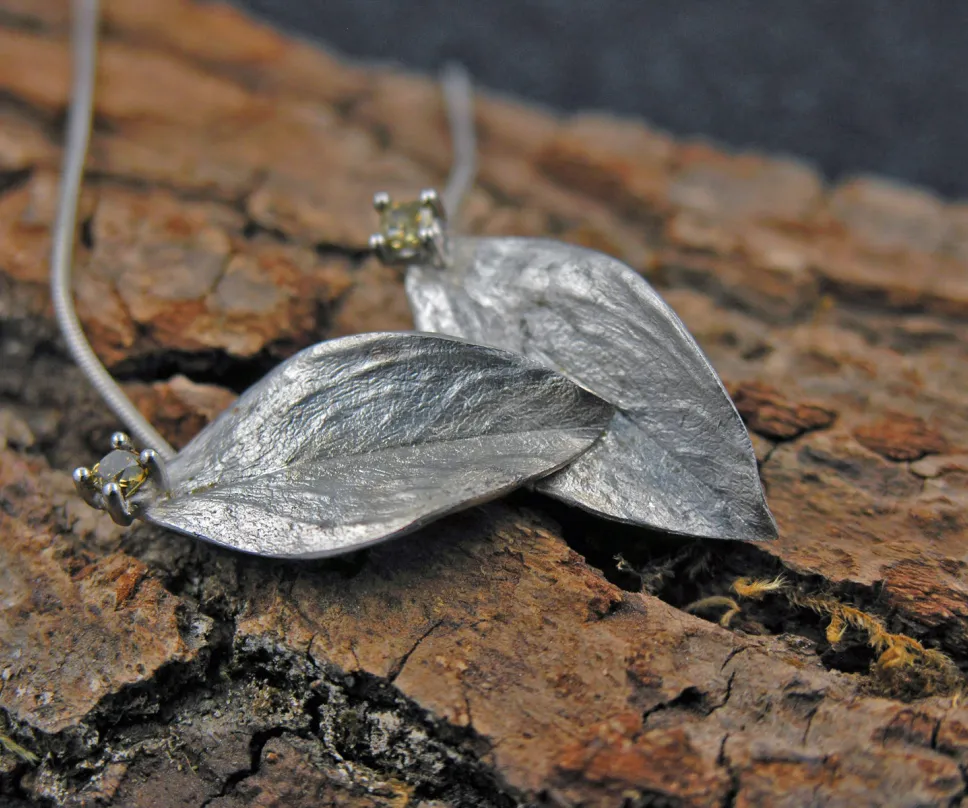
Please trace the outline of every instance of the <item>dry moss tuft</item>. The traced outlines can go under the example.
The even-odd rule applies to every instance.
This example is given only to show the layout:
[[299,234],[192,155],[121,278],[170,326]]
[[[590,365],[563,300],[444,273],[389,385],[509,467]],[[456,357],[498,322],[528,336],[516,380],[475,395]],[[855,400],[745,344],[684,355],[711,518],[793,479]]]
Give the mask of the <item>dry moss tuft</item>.
[[[862,634],[865,641],[877,654],[870,671],[874,688],[883,694],[908,699],[936,695],[951,695],[958,699],[966,685],[965,678],[953,661],[939,650],[928,648],[909,635],[890,632],[880,618],[829,596],[801,592],[792,586],[782,575],[772,579],[737,578],[730,588],[738,598],[759,601],[770,595],[782,596],[795,608],[808,609],[829,620],[826,630],[826,639],[833,646],[843,643],[851,631]],[[726,609],[718,622],[726,628],[742,608],[732,597],[711,596],[696,601],[685,607],[685,612],[696,613],[722,608]]]
[[875,679],[888,693],[909,698],[948,694],[958,691],[965,685],[964,677],[953,661],[939,650],[925,647],[922,643],[908,635],[890,632],[879,618],[852,606],[840,602],[830,597],[803,595],[791,590],[786,594],[793,605],[811,609],[816,613],[831,618],[827,630],[827,638],[832,644],[841,640],[849,627],[864,634],[868,645],[879,655],[872,665],[871,672]]
[[724,627],[728,627],[733,617],[741,611],[741,607],[734,599],[723,596],[710,596],[687,605],[684,610],[690,613],[695,613],[724,608],[727,610],[720,616],[719,624]]
[[765,595],[782,591],[787,588],[787,580],[781,575],[772,580],[760,579],[752,579],[744,577],[736,579],[731,586],[732,591],[743,598],[758,600],[762,599]]

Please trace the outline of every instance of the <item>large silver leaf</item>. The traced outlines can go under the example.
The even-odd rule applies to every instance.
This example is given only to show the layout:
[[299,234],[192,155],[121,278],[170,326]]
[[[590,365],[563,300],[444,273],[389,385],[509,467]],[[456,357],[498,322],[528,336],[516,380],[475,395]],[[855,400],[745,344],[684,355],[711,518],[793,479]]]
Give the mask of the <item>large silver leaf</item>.
[[520,238],[454,238],[451,244],[451,266],[445,269],[417,266],[408,269],[406,288],[418,329],[457,336],[524,354],[562,372],[616,406],[617,412],[603,440],[563,471],[538,482],[536,489],[607,517],[675,533],[711,538],[775,539],[776,526],[765,502],[749,435],[715,371],[676,315],[640,275],[607,255],[555,241]]
[[407,334],[370,334],[331,341],[308,348],[273,370],[188,444],[169,465],[171,496],[144,503],[146,520],[242,551],[280,557],[323,557],[369,545],[418,527],[431,519],[495,497],[523,483],[561,468],[600,438],[614,411],[612,407],[567,379],[522,356],[435,335]]

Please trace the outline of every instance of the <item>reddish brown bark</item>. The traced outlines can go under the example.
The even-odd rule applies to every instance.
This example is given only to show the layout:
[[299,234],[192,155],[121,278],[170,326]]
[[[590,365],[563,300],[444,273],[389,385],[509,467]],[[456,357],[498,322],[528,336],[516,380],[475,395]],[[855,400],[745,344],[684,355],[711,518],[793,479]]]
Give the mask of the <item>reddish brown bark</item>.
[[[585,516],[526,493],[447,519],[409,538],[349,558],[284,565],[243,557],[143,526],[124,532],[74,496],[68,470],[98,457],[115,427],[59,347],[50,315],[46,259],[68,78],[67,7],[63,0],[1,0],[0,5],[0,298],[4,356],[0,371],[0,793],[69,805],[351,806],[667,805],[951,805],[965,799],[968,731],[959,666],[968,665],[968,410],[968,212],[924,192],[866,178],[829,188],[805,165],[676,141],[637,124],[593,115],[559,119],[489,96],[480,98],[481,180],[465,209],[464,226],[480,233],[550,234],[611,252],[643,272],[680,313],[734,393],[750,428],[781,538],[771,545],[688,545]],[[438,90],[429,80],[352,66],[258,26],[224,5],[173,0],[109,3],[75,286],[81,316],[100,356],[128,379],[132,395],[175,444],[182,444],[246,385],[298,348],[332,335],[411,326],[399,276],[364,257],[372,194],[382,188],[403,197],[442,181],[451,158]]]

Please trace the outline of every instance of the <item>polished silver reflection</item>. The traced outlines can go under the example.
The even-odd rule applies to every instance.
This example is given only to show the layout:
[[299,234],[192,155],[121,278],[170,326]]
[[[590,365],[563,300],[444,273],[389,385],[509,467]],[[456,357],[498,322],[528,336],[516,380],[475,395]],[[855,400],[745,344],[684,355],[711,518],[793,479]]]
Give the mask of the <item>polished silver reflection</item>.
[[641,276],[611,256],[555,241],[523,238],[466,238],[449,235],[450,266],[409,266],[405,285],[418,329],[456,336],[520,353],[558,370],[615,405],[617,411],[603,440],[564,470],[535,483],[538,490],[607,517],[680,534],[710,538],[762,540],[776,538],[776,526],[766,504],[749,435],[715,371],[677,316]]
[[369,334],[322,343],[297,354],[263,378],[167,463],[165,486],[145,484],[132,498],[130,513],[159,525],[244,552],[276,557],[307,558],[328,556],[370,545],[414,529],[436,517],[498,496],[522,484],[557,470],[589,448],[601,436],[615,409],[562,376],[524,357],[439,336],[414,334]]

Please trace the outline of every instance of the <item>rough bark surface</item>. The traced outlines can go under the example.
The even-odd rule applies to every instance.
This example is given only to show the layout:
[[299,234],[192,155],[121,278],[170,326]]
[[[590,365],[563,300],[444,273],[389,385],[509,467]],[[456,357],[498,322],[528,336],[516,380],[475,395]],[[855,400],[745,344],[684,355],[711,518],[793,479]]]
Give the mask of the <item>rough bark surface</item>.
[[[726,154],[701,142],[678,142],[637,124],[590,115],[561,119],[487,96],[478,101],[482,172],[462,222],[469,231],[553,236],[609,251],[643,272],[679,312],[723,376],[750,428],[781,537],[773,545],[688,544],[594,519],[528,493],[463,513],[398,542],[329,562],[284,564],[243,557],[144,526],[124,531],[74,497],[69,470],[100,458],[115,424],[67,359],[53,325],[46,286],[48,242],[68,81],[67,6],[63,0],[1,0],[0,5],[0,285],[0,801],[90,806],[561,806],[959,805],[968,793],[968,708],[961,705],[962,669],[968,666],[968,207],[869,177],[828,188],[812,169],[795,161]],[[382,188],[403,197],[442,182],[450,157],[439,93],[430,81],[351,65],[258,26],[225,5],[171,0],[108,1],[91,160],[82,205],[75,290],[82,318],[98,352],[177,446],[270,367],[303,346],[334,335],[410,326],[400,277],[366,257],[371,194]]]

